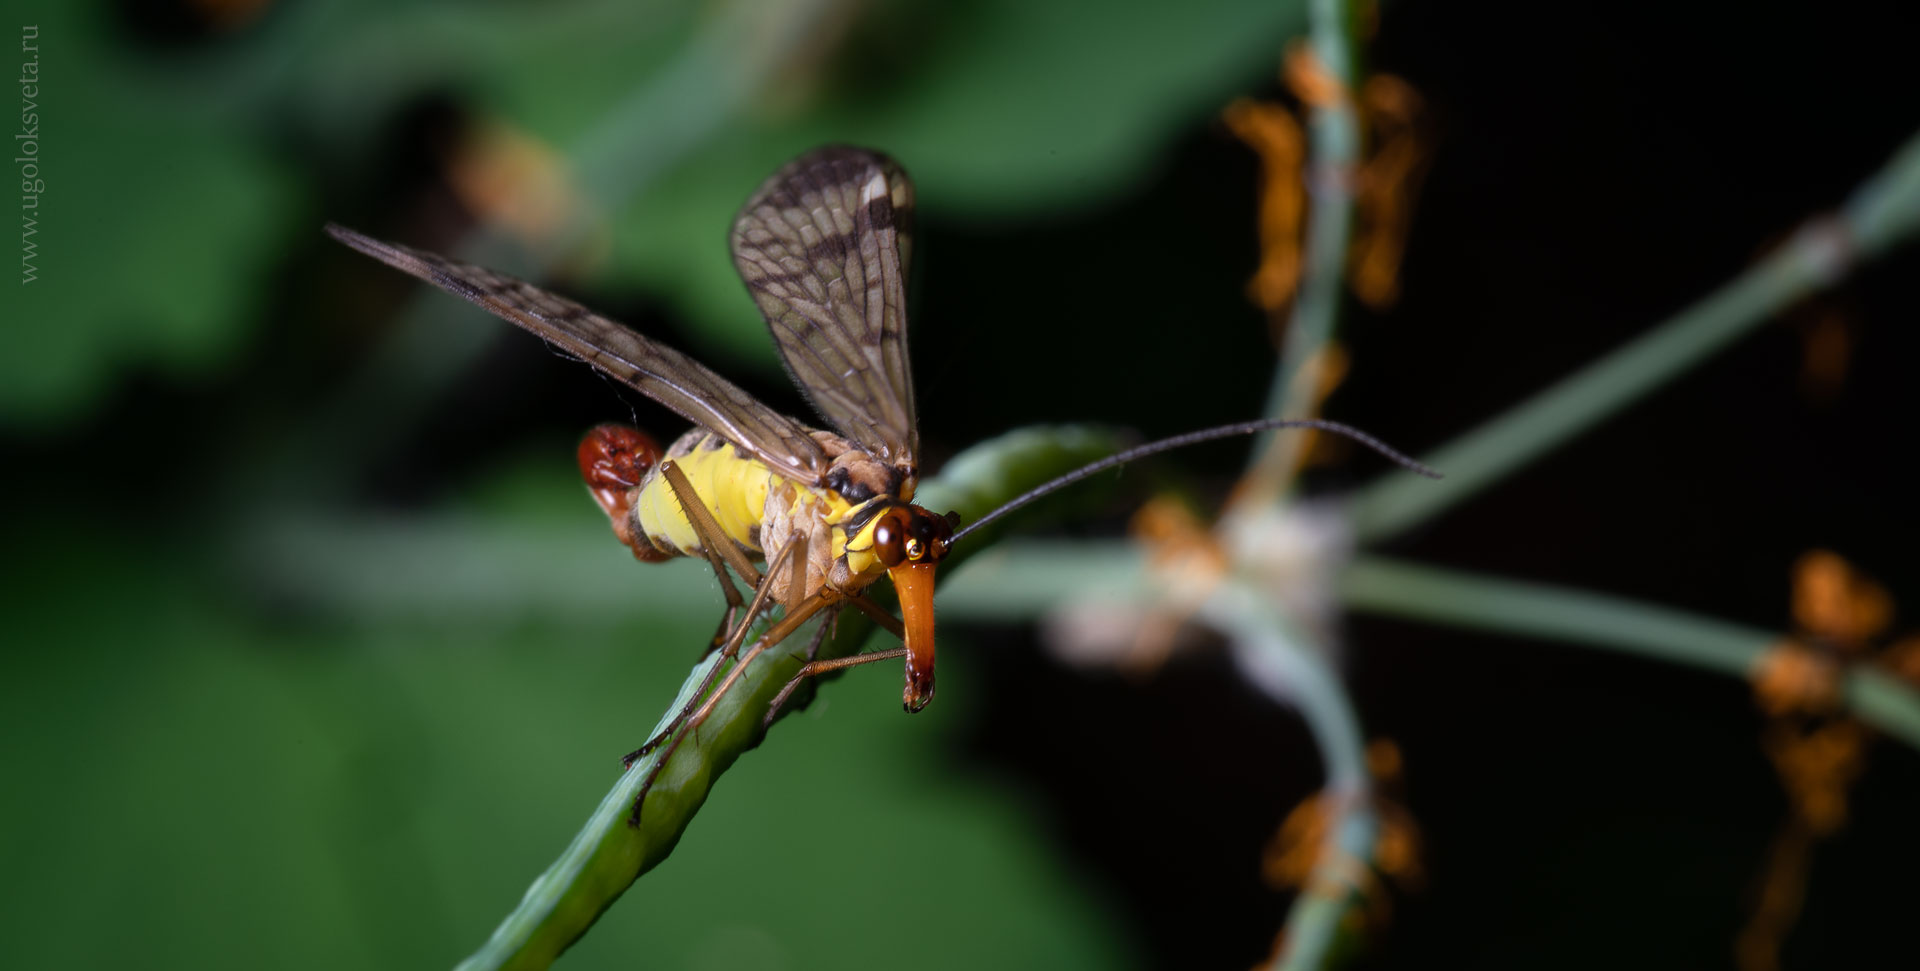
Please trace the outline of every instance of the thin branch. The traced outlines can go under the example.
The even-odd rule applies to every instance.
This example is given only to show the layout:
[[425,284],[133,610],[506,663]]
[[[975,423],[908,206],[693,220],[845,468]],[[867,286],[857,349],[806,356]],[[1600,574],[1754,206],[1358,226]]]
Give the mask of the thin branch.
[[[1783,641],[1782,634],[1608,595],[1411,564],[1375,556],[1358,557],[1344,577],[1342,591],[1348,606],[1378,613],[1464,627],[1593,646],[1710,670],[1745,679],[1764,655]],[[1867,665],[1854,665],[1845,676],[1842,694],[1845,705],[1864,721],[1920,750],[1920,694],[1894,677]]]
[[[805,663],[805,637],[797,635],[752,661],[733,690],[721,697],[705,723],[674,751],[654,750],[624,772],[565,851],[531,887],[482,948],[460,966],[463,971],[502,968],[543,968],[572,944],[632,882],[666,857],[707,797],[713,783],[742,754],[759,743],[768,706]],[[1057,440],[1029,432],[1003,436],[958,456],[941,477],[923,484],[919,497],[973,517],[1037,483],[1115,449],[1114,437],[1070,427]],[[873,623],[857,611],[843,611],[817,656],[828,659],[852,655],[864,646]],[[714,654],[695,667],[649,737],[663,730],[701,687],[713,665],[731,663]],[[647,794],[638,826],[627,825],[635,797],[657,762],[669,759]],[[810,699],[819,679],[810,679],[781,714],[799,710]],[[950,570],[980,545],[958,547],[943,566]],[[872,588],[882,603],[892,600],[882,589]]]
[[[1356,557],[1342,575],[1339,595],[1349,608],[1479,630],[1596,647],[1746,678],[1757,658],[1783,639],[1782,634],[1632,599],[1414,564],[1369,554]],[[979,561],[942,591],[943,618],[990,618],[998,623],[1031,620],[1064,603],[1090,598],[1135,606],[1153,594],[1156,585],[1142,550],[1129,542],[1009,543]],[[1872,666],[1855,666],[1846,677],[1842,700],[1855,715],[1920,751],[1920,692]]]
[[[1309,367],[1335,331],[1342,302],[1354,220],[1355,183],[1361,160],[1361,129],[1354,99],[1359,77],[1354,37],[1355,13],[1349,0],[1312,0],[1308,7],[1310,64],[1327,82],[1325,95],[1307,104],[1308,157],[1304,173],[1309,200],[1301,281],[1284,334],[1282,352],[1273,378],[1264,414],[1268,417],[1299,418],[1310,415],[1318,382]],[[1247,503],[1272,501],[1290,484],[1298,461],[1299,438],[1267,434],[1256,442],[1252,453],[1257,457],[1241,493]]]
[[[1310,202],[1301,281],[1266,407],[1266,416],[1297,419],[1309,416],[1319,388],[1315,365],[1336,327],[1343,299],[1355,212],[1356,177],[1362,160],[1361,128],[1355,100],[1359,82],[1356,5],[1348,0],[1309,0],[1308,70],[1318,71],[1325,91],[1307,101],[1308,158],[1304,174]],[[1357,718],[1337,676],[1312,677],[1316,654],[1278,634],[1280,622],[1248,623],[1249,613],[1244,610],[1224,612],[1216,621],[1237,628],[1242,667],[1256,684],[1263,683],[1261,674],[1291,669],[1297,681],[1291,704],[1301,712],[1323,753],[1330,791],[1354,788],[1354,797],[1330,801],[1339,813],[1311,880],[1290,907],[1272,968],[1322,967],[1337,938],[1340,921],[1358,895],[1337,887],[1356,863],[1364,867],[1371,861],[1377,825],[1365,794],[1367,782]],[[1255,445],[1256,458],[1224,520],[1231,523],[1235,512],[1277,502],[1293,479],[1299,463],[1302,437],[1267,434]]]
[[1237,665],[1252,685],[1300,714],[1318,748],[1325,777],[1325,804],[1338,814],[1329,826],[1327,839],[1289,911],[1272,967],[1290,969],[1321,968],[1337,941],[1343,916],[1362,897],[1353,875],[1371,862],[1380,828],[1366,762],[1363,732],[1357,714],[1338,674],[1325,664],[1326,651],[1308,641],[1273,608],[1271,597],[1243,583],[1229,581],[1200,608],[1200,616],[1228,636]]
[[1362,543],[1381,542],[1438,514],[1634,402],[1804,296],[1840,280],[1861,261],[1876,257],[1920,227],[1920,134],[1905,143],[1885,167],[1857,189],[1838,215],[1810,220],[1784,246],[1723,287],[1652,331],[1423,458],[1448,476],[1439,484],[1390,476],[1359,492],[1352,506],[1356,535]]

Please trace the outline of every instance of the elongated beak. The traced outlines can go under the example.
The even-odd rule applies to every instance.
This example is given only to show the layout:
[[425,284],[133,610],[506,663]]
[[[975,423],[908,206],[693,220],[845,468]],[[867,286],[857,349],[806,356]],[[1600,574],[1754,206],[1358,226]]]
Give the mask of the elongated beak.
[[933,607],[935,566],[930,563],[904,563],[888,570],[895,587],[902,614],[906,651],[903,703],[907,712],[918,712],[932,700],[934,689],[935,644]]

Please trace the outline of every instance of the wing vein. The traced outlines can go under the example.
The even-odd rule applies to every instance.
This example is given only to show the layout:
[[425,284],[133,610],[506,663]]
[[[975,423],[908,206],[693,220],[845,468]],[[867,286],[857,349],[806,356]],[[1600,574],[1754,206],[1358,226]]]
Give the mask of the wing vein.
[[913,467],[918,447],[904,310],[912,189],[903,171],[886,156],[860,149],[833,147],[804,156],[769,177],[737,217],[731,241],[737,267],[761,309],[790,374],[829,423],[872,454],[902,466]]
[[716,434],[783,475],[808,485],[821,483],[829,463],[823,451],[806,428],[761,403],[736,386],[687,355],[633,331],[574,302],[510,276],[409,247],[381,241],[330,223],[328,233],[351,247],[466,300],[538,336]]

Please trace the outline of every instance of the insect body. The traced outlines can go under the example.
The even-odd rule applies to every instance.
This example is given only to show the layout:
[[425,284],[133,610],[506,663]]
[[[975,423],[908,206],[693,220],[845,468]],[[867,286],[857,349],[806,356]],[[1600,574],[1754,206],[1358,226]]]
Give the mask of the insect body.
[[[916,712],[931,700],[933,689],[931,604],[933,567],[944,556],[953,523],[911,503],[915,481],[878,462],[847,439],[819,430],[811,434],[833,460],[823,485],[806,485],[783,475],[714,434],[697,429],[682,436],[665,453],[718,526],[712,541],[729,543],[750,559],[764,559],[780,549],[770,548],[766,537],[783,536],[807,552],[798,570],[768,575],[769,598],[793,604],[827,590],[850,598],[884,575],[890,575],[901,598],[906,630],[910,632],[904,707]],[[601,425],[590,432],[579,448],[582,473],[620,538],[643,561],[659,561],[681,555],[706,556],[709,540],[667,475],[657,446],[640,431],[623,425]]]
[[[1196,442],[1272,428],[1310,426],[1348,435],[1421,474],[1438,475],[1353,428],[1322,420],[1263,420],[1204,430],[1129,449],[1033,489],[956,533],[957,518],[914,505],[918,444],[904,313],[913,193],[904,172],[883,154],[833,146],[800,157],[765,181],[739,213],[730,238],[735,264],[768,323],[787,370],[833,430],[812,430],[764,405],[695,360],[553,293],[486,269],[330,226],[329,233],[357,250],[466,299],[556,345],[691,420],[698,426],[662,451],[651,437],[626,425],[601,425],[588,433],[577,452],[582,474],[618,537],[643,562],[701,555],[711,563],[731,604],[713,644],[735,657],[756,615],[770,603],[785,603],[786,615],[759,639],[710,697],[706,693],[719,665],[675,724],[697,727],[754,655],[785,638],[818,611],[852,603],[902,637],[905,648],[808,663],[772,704],[775,711],[802,677],[859,663],[904,657],[903,705],[918,712],[934,692],[933,586],[936,566],[963,535],[1034,498],[1126,461]],[[884,574],[896,587],[902,615],[897,623],[861,594]],[[753,590],[752,603],[743,603],[728,576],[729,567]],[[672,727],[628,759],[664,742]],[[764,578],[751,563],[766,560]]]
[[[464,298],[542,337],[698,424],[663,453],[651,438],[627,426],[603,425],[590,432],[579,449],[581,471],[618,537],[646,562],[694,554],[713,561],[732,604],[720,642],[740,603],[720,564],[730,564],[756,589],[755,606],[770,599],[787,604],[790,619],[857,596],[885,574],[899,592],[905,648],[904,707],[917,712],[931,700],[934,688],[933,577],[955,522],[913,504],[918,442],[905,330],[905,281],[909,259],[912,189],[903,171],[883,154],[833,146],[803,156],[769,177],[738,214],[730,239],[736,265],[764,315],[789,373],[835,431],[811,430],[762,404],[693,359],[549,292],[502,274],[329,225],[329,232],[349,246]],[[764,584],[746,561],[765,558],[770,571]],[[752,607],[734,629],[730,651],[752,619]]]

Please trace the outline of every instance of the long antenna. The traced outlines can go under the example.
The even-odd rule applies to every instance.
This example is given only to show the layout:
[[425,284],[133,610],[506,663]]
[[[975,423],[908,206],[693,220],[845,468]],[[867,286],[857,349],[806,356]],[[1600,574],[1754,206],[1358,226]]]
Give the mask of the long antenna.
[[1371,435],[1343,423],[1320,419],[1261,419],[1208,428],[1170,437],[1124,450],[1051,480],[1009,501],[953,534],[947,544],[956,543],[968,534],[1007,514],[1048,494],[1108,469],[1158,453],[1208,441],[1282,428],[1313,428],[1341,435],[1364,445],[1397,464],[1417,474],[1434,479],[1442,478],[1441,473],[1401,453]]

